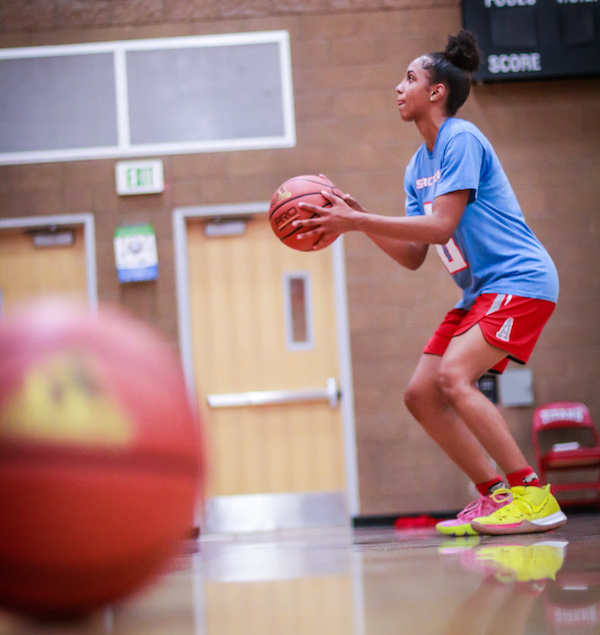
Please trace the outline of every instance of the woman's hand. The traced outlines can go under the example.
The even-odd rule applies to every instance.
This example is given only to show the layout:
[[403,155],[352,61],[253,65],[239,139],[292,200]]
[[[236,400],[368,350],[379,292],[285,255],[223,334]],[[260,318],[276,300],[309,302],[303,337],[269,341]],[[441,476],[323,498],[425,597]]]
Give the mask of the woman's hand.
[[[364,209],[350,194],[346,193],[341,195],[341,197],[348,206],[352,209],[359,212],[364,213],[368,213],[366,209]],[[329,178],[320,172],[319,176],[324,179],[328,181],[332,186],[333,184]]]
[[[293,226],[302,230],[302,235],[308,237],[321,237],[319,241],[351,231],[355,228],[356,218],[360,212],[347,203],[345,199],[323,189],[320,194],[329,202],[324,207],[302,202],[298,204],[300,208],[317,216],[313,218],[294,221]],[[359,205],[349,195],[345,195],[355,204]],[[314,248],[318,250],[318,242]]]
[[343,201],[352,209],[358,212],[363,213],[368,213],[366,209],[361,206],[350,194],[347,193],[342,195]]

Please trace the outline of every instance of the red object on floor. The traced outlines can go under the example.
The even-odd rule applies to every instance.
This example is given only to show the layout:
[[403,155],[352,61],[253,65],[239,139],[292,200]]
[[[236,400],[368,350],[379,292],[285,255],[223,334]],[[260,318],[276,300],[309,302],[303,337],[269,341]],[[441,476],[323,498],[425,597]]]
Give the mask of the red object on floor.
[[422,528],[435,526],[439,521],[439,519],[426,515],[417,515],[419,516],[401,517],[397,518],[394,523],[394,529],[403,529]]

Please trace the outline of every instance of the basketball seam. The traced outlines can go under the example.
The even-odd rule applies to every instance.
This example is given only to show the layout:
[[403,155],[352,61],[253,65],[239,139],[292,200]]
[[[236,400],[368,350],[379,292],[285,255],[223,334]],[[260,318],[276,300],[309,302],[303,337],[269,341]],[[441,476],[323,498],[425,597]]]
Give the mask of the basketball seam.
[[[285,236],[281,236],[279,237],[282,241],[292,236],[302,228],[297,228]],[[310,218],[312,219],[318,217],[319,215],[318,213],[314,213]],[[322,207],[332,207],[331,203],[328,202],[327,204]]]
[[278,209],[282,206],[298,199],[300,199],[306,196],[318,195],[322,196],[320,191],[318,192],[309,192],[301,194],[301,195],[290,198],[283,201],[269,213],[269,220],[273,216]]
[[[302,251],[311,251],[314,247],[324,236],[324,230],[309,245],[307,240],[299,241],[295,246],[286,242],[295,235],[300,236],[304,233],[301,228],[297,227],[285,235],[280,235],[280,230],[273,225],[273,217],[282,207],[286,207],[292,204],[292,210],[294,202],[299,201],[306,197],[322,195],[323,190],[329,190],[333,195],[342,196],[341,192],[328,180],[324,184],[321,180],[301,176],[291,178],[284,182],[283,187],[287,184],[306,183],[312,183],[320,186],[320,192],[305,192],[283,200],[273,208],[269,210],[269,220],[272,226],[274,232],[280,241],[289,246]],[[321,207],[325,208],[334,206],[330,201],[325,200],[325,203]],[[308,218],[313,219],[318,217],[319,213],[315,212]],[[321,225],[317,225],[314,229],[319,229]],[[289,221],[284,223],[284,227],[288,225]]]
[[[321,186],[322,189],[330,189],[332,194],[335,194],[336,187],[330,183],[322,184],[321,182],[313,180],[309,178],[301,177],[294,177],[285,182],[304,182],[313,183]],[[317,194],[321,194],[320,190],[319,192],[313,192],[305,193],[299,196],[294,197],[281,202],[277,207],[270,211],[269,218],[283,205],[299,198],[306,196]]]

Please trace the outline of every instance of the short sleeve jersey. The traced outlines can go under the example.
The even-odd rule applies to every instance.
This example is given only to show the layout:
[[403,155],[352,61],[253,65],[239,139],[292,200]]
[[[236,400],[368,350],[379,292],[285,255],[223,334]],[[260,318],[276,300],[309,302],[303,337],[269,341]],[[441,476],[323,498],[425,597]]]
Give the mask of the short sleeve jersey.
[[468,310],[481,293],[503,293],[556,302],[558,295],[558,275],[553,262],[546,250],[526,223],[517,200],[495,152],[487,138],[472,123],[453,117],[445,121],[439,132],[432,152],[423,144],[411,159],[405,174],[406,212],[408,216],[431,214],[435,197],[459,190],[471,190],[470,197],[456,230],[446,245],[435,245],[440,257],[456,283],[463,290],[463,298],[455,307]]

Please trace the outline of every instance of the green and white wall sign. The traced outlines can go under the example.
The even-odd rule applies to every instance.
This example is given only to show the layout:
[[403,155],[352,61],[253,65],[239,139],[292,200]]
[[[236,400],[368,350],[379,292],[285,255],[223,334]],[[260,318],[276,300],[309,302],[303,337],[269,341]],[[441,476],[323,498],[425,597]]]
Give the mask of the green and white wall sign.
[[115,260],[119,282],[130,282],[154,280],[158,277],[158,260],[155,234],[152,225],[141,225],[138,226],[116,228],[114,240]]

